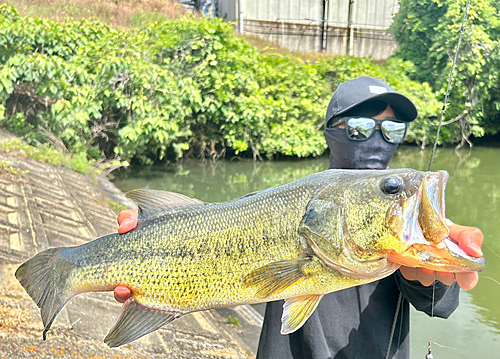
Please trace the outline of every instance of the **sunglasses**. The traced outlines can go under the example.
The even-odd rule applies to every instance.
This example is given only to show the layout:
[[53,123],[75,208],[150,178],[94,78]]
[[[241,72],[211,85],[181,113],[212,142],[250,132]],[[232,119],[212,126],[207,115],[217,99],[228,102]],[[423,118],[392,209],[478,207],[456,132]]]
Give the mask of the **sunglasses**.
[[380,129],[385,140],[389,143],[399,144],[403,142],[408,128],[408,122],[403,122],[396,120],[378,120],[368,117],[343,117],[333,123],[331,127],[337,126],[341,123],[345,123],[346,134],[349,139],[355,141],[364,141],[370,139],[375,132],[377,125],[380,124]]

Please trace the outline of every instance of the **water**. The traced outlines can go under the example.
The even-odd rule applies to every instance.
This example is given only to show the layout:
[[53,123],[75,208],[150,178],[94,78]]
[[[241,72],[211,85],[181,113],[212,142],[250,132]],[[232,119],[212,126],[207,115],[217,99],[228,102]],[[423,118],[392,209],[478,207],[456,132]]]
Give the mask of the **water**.
[[[426,315],[413,310],[411,314],[411,358],[425,358],[428,339],[444,347],[433,344],[433,354],[436,359],[498,358],[500,351],[500,285],[487,277],[500,281],[500,148],[474,148],[471,152],[462,151],[458,157],[453,150],[438,149],[432,170],[446,169],[450,174],[447,191],[447,217],[459,224],[479,227],[483,232],[486,246],[482,248],[488,263],[487,269],[480,274],[481,278],[476,288],[468,292],[462,291],[460,298],[461,304],[449,319],[430,318]],[[288,182],[326,169],[328,165],[328,158],[273,162],[227,161],[214,163],[194,161],[187,161],[179,165],[167,168],[150,168],[123,172],[114,182],[123,191],[139,188],[150,188],[177,192],[209,202],[218,202],[233,199],[247,193]],[[408,167],[427,171],[431,151],[422,152],[414,148],[404,147],[399,149],[391,164],[391,168]]]

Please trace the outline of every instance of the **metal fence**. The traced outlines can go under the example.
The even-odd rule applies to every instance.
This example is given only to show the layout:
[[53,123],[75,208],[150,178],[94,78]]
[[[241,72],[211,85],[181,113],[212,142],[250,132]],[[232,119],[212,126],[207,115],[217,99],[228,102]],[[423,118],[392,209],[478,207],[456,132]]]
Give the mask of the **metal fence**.
[[218,16],[239,24],[238,28],[246,33],[255,34],[293,50],[309,52],[317,52],[321,51],[336,54],[360,56],[370,56],[376,59],[384,59],[391,55],[397,46],[392,37],[387,31],[392,22],[393,14],[399,9],[398,0],[291,0],[287,1],[273,0],[218,0]]

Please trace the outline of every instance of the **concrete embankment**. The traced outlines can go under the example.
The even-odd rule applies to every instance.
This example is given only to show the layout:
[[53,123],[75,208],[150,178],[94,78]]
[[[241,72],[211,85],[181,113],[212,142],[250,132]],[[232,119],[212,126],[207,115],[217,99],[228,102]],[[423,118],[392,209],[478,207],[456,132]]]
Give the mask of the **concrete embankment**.
[[[116,214],[109,205],[110,198],[117,202],[127,201],[122,193],[108,181],[79,174],[65,168],[52,166],[27,158],[23,152],[0,152],[0,162],[9,164],[9,168],[0,169],[0,358],[213,358],[254,358],[262,317],[248,306],[194,313],[181,318],[145,337],[119,348],[111,349],[103,343],[103,339],[113,324],[120,310],[120,304],[114,301],[112,293],[87,293],[73,298],[59,314],[47,337],[47,341],[42,340],[42,326],[39,310],[14,277],[15,270],[24,261],[41,251],[51,247],[78,245],[103,235],[116,232]],[[0,133],[0,140],[6,137]]]

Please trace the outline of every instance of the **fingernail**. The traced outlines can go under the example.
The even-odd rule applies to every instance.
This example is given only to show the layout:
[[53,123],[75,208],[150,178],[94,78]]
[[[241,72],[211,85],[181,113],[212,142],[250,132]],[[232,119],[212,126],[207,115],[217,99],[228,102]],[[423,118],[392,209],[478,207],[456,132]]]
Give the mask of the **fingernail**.
[[475,242],[471,242],[470,245],[470,247],[474,249],[482,256],[483,256],[483,253],[480,246]]

